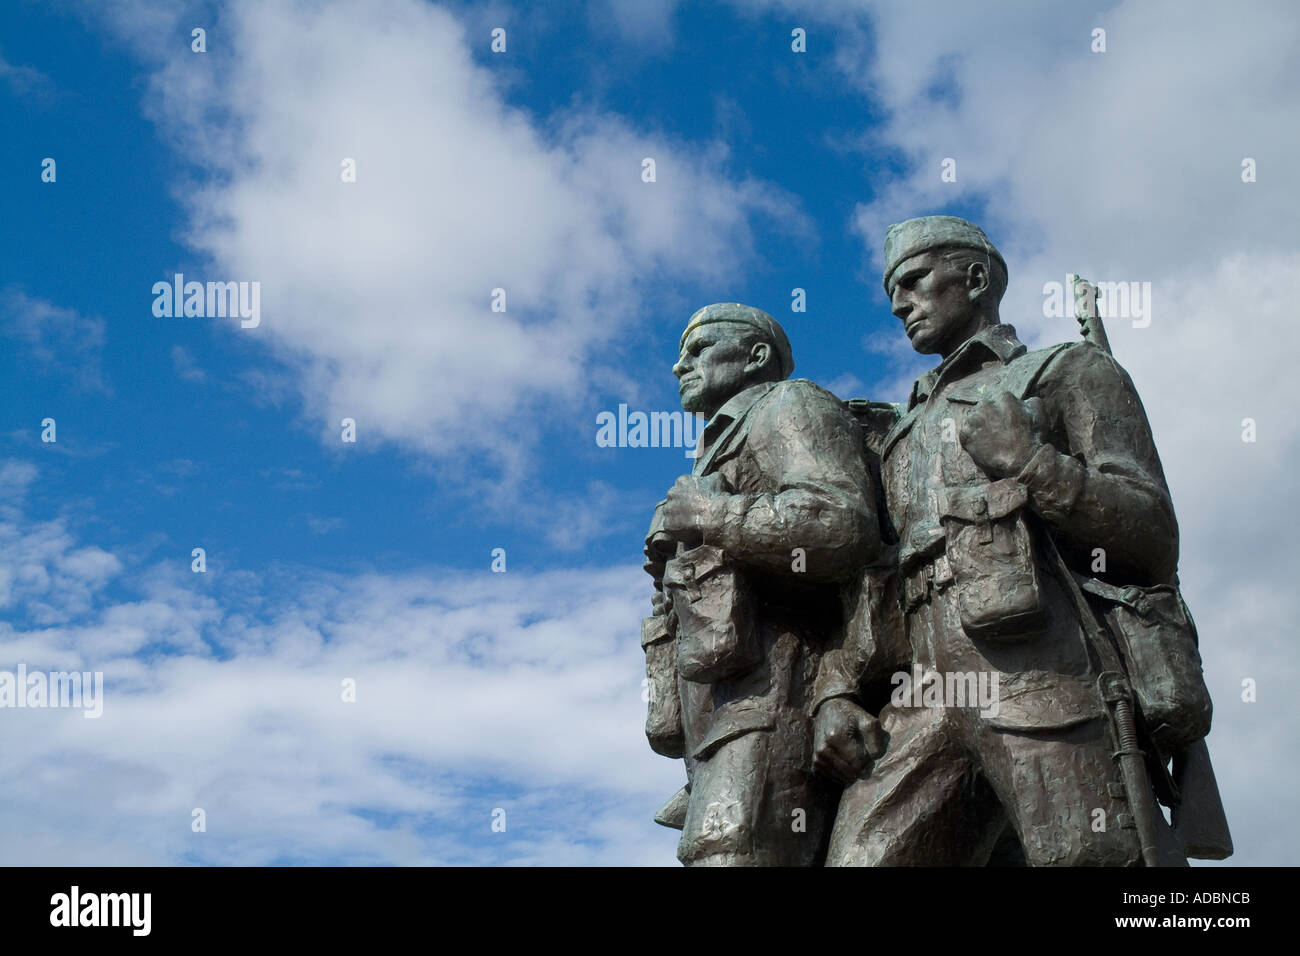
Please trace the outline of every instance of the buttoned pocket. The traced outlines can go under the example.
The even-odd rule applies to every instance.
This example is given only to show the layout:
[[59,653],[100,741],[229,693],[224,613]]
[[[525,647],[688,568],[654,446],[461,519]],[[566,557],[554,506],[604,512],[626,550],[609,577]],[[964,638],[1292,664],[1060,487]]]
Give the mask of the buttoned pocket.
[[665,592],[670,595],[677,622],[677,665],[682,678],[698,682],[711,682],[751,669],[761,658],[753,616],[754,600],[745,577],[716,546],[704,545],[684,552],[668,561],[663,581]]
[[973,637],[1009,642],[1030,639],[1045,621],[1045,608],[1036,560],[1036,552],[1027,518],[1027,490],[1014,479],[1004,479],[990,484],[946,489],[941,498],[941,516],[945,533],[945,555],[951,574],[954,597],[963,629]]

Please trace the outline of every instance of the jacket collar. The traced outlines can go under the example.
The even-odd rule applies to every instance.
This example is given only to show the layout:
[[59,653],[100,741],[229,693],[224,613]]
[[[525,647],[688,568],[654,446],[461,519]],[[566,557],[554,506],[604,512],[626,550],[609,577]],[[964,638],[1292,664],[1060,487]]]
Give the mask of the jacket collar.
[[698,448],[699,452],[693,472],[697,474],[702,474],[725,443],[739,420],[745,416],[755,403],[775,386],[776,382],[763,382],[745,388],[726,401],[709,420],[704,428]]
[[775,382],[764,382],[755,384],[743,389],[734,395],[724,403],[706,425],[706,431],[725,427],[725,424],[740,417],[763,395],[774,386]]
[[968,339],[935,368],[921,375],[915,382],[909,402],[909,409],[925,401],[941,381],[976,362],[981,363],[992,357],[1005,365],[1028,350],[1017,338],[1014,327],[1004,322],[984,328]]

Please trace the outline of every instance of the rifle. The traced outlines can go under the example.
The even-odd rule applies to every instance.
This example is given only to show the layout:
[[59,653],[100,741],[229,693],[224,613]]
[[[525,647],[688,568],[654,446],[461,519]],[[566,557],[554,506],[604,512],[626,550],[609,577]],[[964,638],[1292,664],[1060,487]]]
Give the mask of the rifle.
[[1081,327],[1080,332],[1083,338],[1100,348],[1108,354],[1113,354],[1106,332],[1097,308],[1098,288],[1077,274],[1071,273],[1067,277],[1073,296],[1074,314]]
[[[1174,778],[1170,776],[1164,757],[1148,734],[1143,734],[1151,751],[1149,755],[1139,747],[1139,717],[1124,661],[1112,636],[1096,616],[1048,530],[1046,534],[1048,554],[1078,608],[1083,629],[1102,670],[1097,682],[1110,713],[1118,746],[1116,752],[1146,865],[1159,866],[1156,807],[1148,767],[1157,770],[1156,784],[1171,807],[1174,825],[1187,855],[1222,860],[1232,852],[1231,839],[1205,741],[1200,739],[1174,754]],[[1113,354],[1097,305],[1097,287],[1074,273],[1067,275],[1074,302],[1074,311],[1083,338],[1109,355]],[[1182,794],[1188,793],[1195,805],[1189,816]]]
[[1134,695],[1119,655],[1111,637],[1097,619],[1059,550],[1050,531],[1045,531],[1046,549],[1058,576],[1076,604],[1084,634],[1100,667],[1098,686],[1112,721],[1118,748],[1114,755],[1119,764],[1125,793],[1134,818],[1144,864],[1152,867],[1160,865],[1157,841],[1157,811],[1147,767],[1147,756],[1139,745],[1134,706]]

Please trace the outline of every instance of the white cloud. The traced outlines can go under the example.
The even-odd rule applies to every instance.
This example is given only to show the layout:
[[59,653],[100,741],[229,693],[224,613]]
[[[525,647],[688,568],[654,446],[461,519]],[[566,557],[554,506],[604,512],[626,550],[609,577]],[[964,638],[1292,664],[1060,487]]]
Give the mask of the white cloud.
[[175,373],[181,380],[194,383],[201,383],[207,380],[207,375],[203,368],[199,366],[190,350],[180,345],[175,345],[171,348],[170,353]]
[[[153,6],[128,5],[115,22],[155,64],[152,107],[166,138],[200,169],[203,185],[180,190],[190,215],[189,244],[211,258],[211,278],[260,280],[262,323],[250,336],[294,368],[307,412],[333,448],[340,418],[354,417],[364,441],[393,440],[440,460],[460,461],[467,452],[487,450],[507,469],[521,470],[538,428],[517,428],[522,416],[541,424],[550,413],[573,411],[624,332],[646,319],[645,283],[653,279],[716,279],[728,275],[751,253],[750,218],[781,215],[798,230],[803,220],[787,198],[761,183],[729,181],[722,147],[688,143],[582,108],[536,118],[505,104],[494,68],[474,62],[463,26],[444,9],[412,0],[299,5],[233,2],[209,33],[209,54],[162,53]],[[355,159],[357,183],[340,182],[340,162]],[[492,289],[505,288],[507,312],[491,312]],[[656,183],[641,181],[644,157],[656,160]]]
[[[674,835],[655,826],[649,816],[682,782],[681,765],[652,755],[644,744],[638,619],[648,610],[647,581],[637,568],[575,569],[538,575],[453,572],[432,568],[406,574],[345,576],[294,569],[229,573],[223,581],[202,580],[183,568],[124,568],[112,556],[9,511],[0,523],[0,580],[33,563],[19,544],[45,534],[44,574],[10,596],[10,618],[58,618],[0,627],[0,668],[102,670],[107,681],[103,717],[93,720],[69,710],[5,711],[0,759],[0,826],[22,838],[5,842],[0,855],[7,864],[179,863],[184,862],[263,864],[279,860],[390,863],[507,862],[528,863],[671,863]],[[139,600],[125,600],[106,588],[107,558],[114,573],[138,582]],[[206,810],[208,833],[190,833],[191,810]],[[507,833],[491,833],[491,810],[507,809]],[[340,699],[345,677],[356,681],[356,703]],[[59,575],[78,574],[76,595],[60,585]],[[31,475],[30,466],[9,463],[2,473]]]
[[655,48],[668,47],[674,39],[673,23],[679,0],[606,0],[590,5],[592,19],[598,23],[607,19],[621,37],[642,46],[649,45]]

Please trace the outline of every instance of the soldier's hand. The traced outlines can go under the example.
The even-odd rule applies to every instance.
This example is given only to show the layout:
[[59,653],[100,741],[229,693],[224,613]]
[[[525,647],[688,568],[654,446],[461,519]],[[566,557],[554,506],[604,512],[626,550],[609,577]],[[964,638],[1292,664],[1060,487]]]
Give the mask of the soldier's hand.
[[694,476],[680,476],[668,493],[662,512],[664,529],[668,534],[679,540],[697,539],[705,533],[716,529],[717,523],[720,519],[719,508],[724,502],[719,496],[709,493],[701,479]]
[[814,770],[846,785],[857,779],[873,760],[883,755],[886,744],[886,735],[878,720],[853,701],[842,698],[836,698],[823,703],[818,710],[814,725]]
[[1026,404],[1005,391],[995,396],[981,401],[964,417],[959,434],[961,445],[981,469],[995,479],[1018,475],[1041,445],[1034,433],[1033,422]]
[[655,579],[657,586],[661,583],[666,569],[666,563],[674,554],[676,547],[676,541],[661,531],[656,533],[654,539],[647,538],[644,554],[646,559],[643,565],[643,570]]

